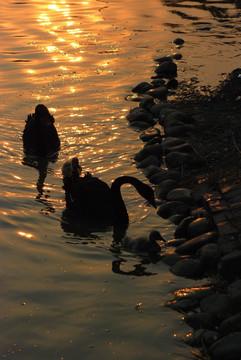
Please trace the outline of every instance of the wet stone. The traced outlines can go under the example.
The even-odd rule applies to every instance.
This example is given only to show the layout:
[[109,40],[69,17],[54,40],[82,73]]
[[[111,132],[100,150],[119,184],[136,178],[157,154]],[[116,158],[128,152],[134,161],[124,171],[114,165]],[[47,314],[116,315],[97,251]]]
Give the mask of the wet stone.
[[[162,140],[162,136],[160,135],[158,135],[154,137],[147,141],[144,146],[152,145],[157,144],[161,144]],[[150,131],[150,128],[149,129]]]
[[179,300],[173,300],[166,303],[166,307],[167,306],[171,308],[176,311],[181,312],[186,312],[186,313],[196,308],[199,304],[195,299],[181,299]]
[[169,252],[162,256],[162,261],[167,264],[167,265],[172,266],[177,262],[181,260],[181,256],[176,253],[173,251],[171,252]]
[[174,180],[172,179],[168,179],[163,181],[157,185],[155,190],[156,196],[160,199],[165,199],[167,194],[171,191],[170,190],[174,189],[180,185]]
[[174,233],[174,235],[176,239],[184,237],[184,238],[187,237],[187,228],[190,223],[194,220],[195,220],[195,217],[193,216],[189,216],[185,218],[181,221],[181,222],[176,229]]
[[153,88],[153,86],[147,82],[141,82],[132,89],[132,92],[140,94],[145,94],[146,92],[147,91]]
[[151,84],[155,87],[153,88],[159,87],[160,87],[160,86],[165,84],[165,80],[163,79],[155,79],[151,81]]
[[181,137],[187,134],[192,132],[194,129],[195,128],[191,125],[187,125],[183,124],[184,125],[178,125],[169,127],[165,127],[165,132],[166,136],[175,137]]
[[185,217],[185,215],[181,214],[175,214],[169,217],[171,218],[169,218],[170,222],[171,222],[176,225],[180,225],[179,224]]
[[160,171],[153,174],[154,175],[150,177],[150,182],[154,184],[158,184],[164,181],[165,180],[171,179],[177,181],[178,183],[181,179],[181,175],[178,171],[174,170],[168,170],[160,169]]
[[157,158],[161,159],[162,155],[162,148],[160,144],[155,144],[147,146],[142,149],[134,156],[134,160],[137,161],[141,161],[145,159],[149,156],[151,155],[155,155]]
[[150,140],[155,137],[160,135],[160,130],[156,128],[152,127],[154,128],[151,128],[142,132],[140,135],[140,139],[144,142],[146,142]]
[[177,45],[179,45],[179,46],[184,44],[184,40],[181,38],[175,38],[177,39],[173,40],[173,43]]
[[203,313],[196,313],[185,316],[185,318],[184,319],[187,324],[195,330],[199,329],[203,329],[214,330],[216,325],[216,323],[215,319],[211,314],[202,312]]
[[173,294],[176,299],[185,298],[191,298],[196,300],[199,302],[203,299],[213,294],[214,292],[214,291],[211,286],[204,286],[206,285],[203,286],[180,289],[176,291],[175,290]]
[[220,335],[217,331],[213,330],[203,329],[199,329],[190,335],[190,334],[184,339],[185,343],[186,343],[191,346],[198,347],[203,347],[203,343],[204,345],[205,343],[206,347],[210,347],[213,343],[219,339]]
[[150,113],[146,110],[140,107],[136,107],[136,108],[131,109],[129,113],[126,117],[129,123],[136,122],[136,121],[147,122],[147,123],[152,125],[155,123]]
[[147,178],[151,178],[150,177],[158,172],[159,172],[160,168],[159,166],[151,165],[147,167],[143,170],[143,172]]
[[163,149],[163,153],[168,153],[170,148],[174,148],[172,147],[177,146],[185,143],[186,142],[182,139],[175,137],[167,137],[165,138],[167,139],[163,140],[162,145]]
[[[241,313],[239,313],[226,319],[221,323],[218,329],[218,330],[222,335],[226,335],[233,332],[237,332],[237,331],[241,332]],[[241,342],[241,339],[240,340]]]
[[187,202],[189,203],[193,201],[193,196],[192,198],[191,190],[187,188],[176,188],[172,190],[167,194],[166,200],[167,198],[167,201],[182,201]]
[[199,259],[186,258],[177,262],[172,266],[170,270],[174,275],[189,278],[195,279],[200,277],[202,274],[202,269],[201,264]]
[[179,215],[181,214],[185,216],[189,215],[190,210],[189,207],[186,203],[179,201],[173,201],[171,202],[164,202],[159,208],[157,212],[157,214],[165,219],[168,219],[170,216],[178,214]]
[[176,79],[172,79],[168,81],[167,84],[167,88],[170,89],[176,89],[178,86],[178,81]]
[[241,279],[237,279],[239,280],[236,280],[229,285],[227,289],[227,294],[230,296],[235,307],[241,310]]
[[218,265],[218,269],[221,274],[225,277],[227,277],[231,278],[239,275],[240,277],[241,273],[241,253],[240,249],[229,254],[223,256],[220,261]]
[[208,232],[203,234],[186,241],[185,243],[176,248],[176,252],[182,255],[186,255],[190,254],[195,253],[198,249],[206,244],[217,241],[218,239],[218,233],[216,232]]
[[166,246],[176,247],[181,245],[182,244],[186,242],[186,239],[184,238],[177,238],[179,239],[174,239],[167,241]]
[[152,125],[147,122],[143,121],[131,121],[129,125],[134,128],[138,129],[139,130],[143,130],[148,128],[152,126]]
[[220,252],[217,244],[215,243],[209,243],[211,244],[207,244],[200,248],[198,254],[202,265],[204,269],[208,270],[211,269],[216,268],[217,264],[220,259]]
[[165,118],[164,124],[167,123],[172,120],[177,120],[183,122],[181,123],[189,124],[193,124],[194,122],[194,120],[192,116],[186,113],[185,113],[175,110],[176,111],[169,112]]
[[231,315],[232,315],[233,308],[232,307],[232,303],[230,298],[228,295],[219,293],[221,294],[214,294],[204,299],[200,302],[200,308],[202,312],[207,312],[211,314],[217,318],[217,319],[222,320],[226,318]]
[[168,107],[170,108],[162,108],[159,112],[159,123],[162,125],[164,125],[165,120],[168,115],[174,113],[172,112],[176,112],[176,109],[172,108]]
[[190,153],[194,151],[192,146],[188,143],[184,143],[176,146],[171,147],[168,149],[166,149],[166,153],[172,152],[173,151],[177,152]]
[[173,151],[167,154],[165,159],[167,167],[177,168],[184,165],[185,164],[190,164],[194,163],[194,157],[190,154]]
[[142,168],[142,169],[147,167],[151,165],[158,166],[160,166],[161,162],[161,159],[160,159],[153,155],[150,155],[139,163],[138,162],[137,168]]
[[164,86],[157,87],[146,92],[146,94],[152,96],[154,98],[161,99],[166,98],[167,94],[168,94],[168,90],[167,86],[163,85]]
[[212,360],[239,360],[241,356],[241,332],[234,332],[230,334],[225,336],[218,340],[210,347],[209,352],[210,355]]
[[162,75],[163,77],[173,75],[171,76],[176,76],[177,72],[177,66],[174,62],[170,61],[165,61],[161,63],[156,67],[155,72],[158,75]]
[[189,224],[187,228],[187,236],[189,239],[214,230],[214,228],[212,224],[210,219],[206,217],[202,217],[194,220],[191,222]]

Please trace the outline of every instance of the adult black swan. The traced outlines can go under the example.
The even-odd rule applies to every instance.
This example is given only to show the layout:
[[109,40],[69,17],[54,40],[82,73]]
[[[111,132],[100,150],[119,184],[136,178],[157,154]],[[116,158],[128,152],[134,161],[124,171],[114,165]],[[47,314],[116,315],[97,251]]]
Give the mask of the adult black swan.
[[80,176],[81,168],[76,157],[64,164],[62,168],[64,187],[66,198],[66,208],[78,214],[82,220],[87,219],[95,222],[102,221],[109,224],[128,224],[129,219],[126,207],[122,197],[120,189],[122,185],[127,183],[133,185],[141,196],[147,200],[152,206],[156,207],[153,190],[150,186],[131,176],[122,176],[115,179],[110,187],[104,182],[88,173],[84,176]]
[[49,112],[46,106],[41,104],[38,104],[35,109],[35,113],[28,115],[23,133],[23,143],[24,151],[28,154],[36,156],[44,156],[51,155],[57,152],[60,148],[60,140],[56,129],[54,125],[54,118]]

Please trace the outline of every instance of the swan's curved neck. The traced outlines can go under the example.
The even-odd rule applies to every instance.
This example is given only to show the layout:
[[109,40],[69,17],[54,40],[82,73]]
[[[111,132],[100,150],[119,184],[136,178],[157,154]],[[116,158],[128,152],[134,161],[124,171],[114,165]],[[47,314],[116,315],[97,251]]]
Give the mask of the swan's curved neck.
[[116,222],[120,222],[127,223],[129,222],[129,219],[126,207],[122,197],[120,187],[121,189],[121,185],[128,183],[134,185],[136,188],[136,185],[137,179],[134,178],[130,176],[121,176],[114,180],[114,181],[111,186],[112,198],[114,210],[114,217]]

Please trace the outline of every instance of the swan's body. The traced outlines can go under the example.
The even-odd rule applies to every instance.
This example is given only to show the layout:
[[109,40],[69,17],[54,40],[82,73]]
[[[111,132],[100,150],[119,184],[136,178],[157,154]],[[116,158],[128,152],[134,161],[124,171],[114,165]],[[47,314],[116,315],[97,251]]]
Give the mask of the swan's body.
[[122,244],[124,248],[131,249],[136,251],[153,253],[157,253],[161,251],[161,247],[160,246],[157,242],[157,240],[165,241],[159,232],[155,230],[153,230],[148,237],[143,236],[139,237],[131,238],[127,236],[125,236],[122,240]]
[[68,176],[63,172],[63,179],[66,198],[66,205],[68,209],[78,213],[81,218],[87,218],[93,221],[104,221],[112,224],[119,223],[128,223],[129,220],[127,211],[121,195],[120,188],[123,184],[127,183],[131,184],[136,188],[140,195],[144,197],[151,204],[155,207],[154,193],[150,186],[147,185],[135,178],[130,176],[122,176],[115,179],[110,187],[104,182],[98,178],[88,174],[82,177]]
[[23,144],[24,150],[28,153],[32,155],[39,156],[45,156],[50,155],[58,151],[60,147],[60,140],[56,129],[54,125],[54,118],[49,112],[46,106],[40,104],[35,107],[35,113],[28,115],[23,133]]

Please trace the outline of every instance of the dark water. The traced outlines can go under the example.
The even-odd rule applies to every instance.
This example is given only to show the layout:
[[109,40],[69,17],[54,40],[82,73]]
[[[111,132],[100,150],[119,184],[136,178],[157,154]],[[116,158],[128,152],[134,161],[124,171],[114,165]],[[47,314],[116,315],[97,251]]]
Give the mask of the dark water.
[[[178,79],[188,80],[196,76],[197,86],[207,85],[215,86],[222,77],[223,72],[228,72],[240,65],[240,10],[235,3],[222,2],[178,1],[74,1],[67,1],[33,1],[1,3],[1,49],[0,86],[1,90],[0,149],[1,200],[0,205],[1,240],[0,244],[1,290],[0,354],[5,358],[15,357],[23,360],[42,359],[93,359],[97,356],[102,359],[180,359],[191,354],[179,339],[189,330],[182,322],[180,315],[162,306],[171,290],[181,287],[192,286],[195,281],[175,278],[164,263],[112,247],[113,228],[101,231],[87,227],[75,228],[62,220],[65,207],[61,175],[61,165],[69,157],[78,156],[85,170],[93,172],[109,183],[118,176],[125,174],[135,176],[144,181],[146,177],[135,167],[133,156],[142,146],[137,133],[129,128],[124,117],[133,104],[125,100],[132,87],[141,81],[149,81],[154,68],[153,58],[180,51],[184,57],[178,64]],[[54,162],[38,162],[24,158],[21,136],[27,114],[32,113],[37,103],[45,103],[54,115],[62,144],[58,159]],[[126,187],[123,192],[131,220],[128,235],[145,235],[157,228],[167,240],[172,238],[174,229],[173,225],[157,216],[154,209],[147,206],[131,187]],[[171,43],[177,37],[182,37],[186,42],[180,50]]]

